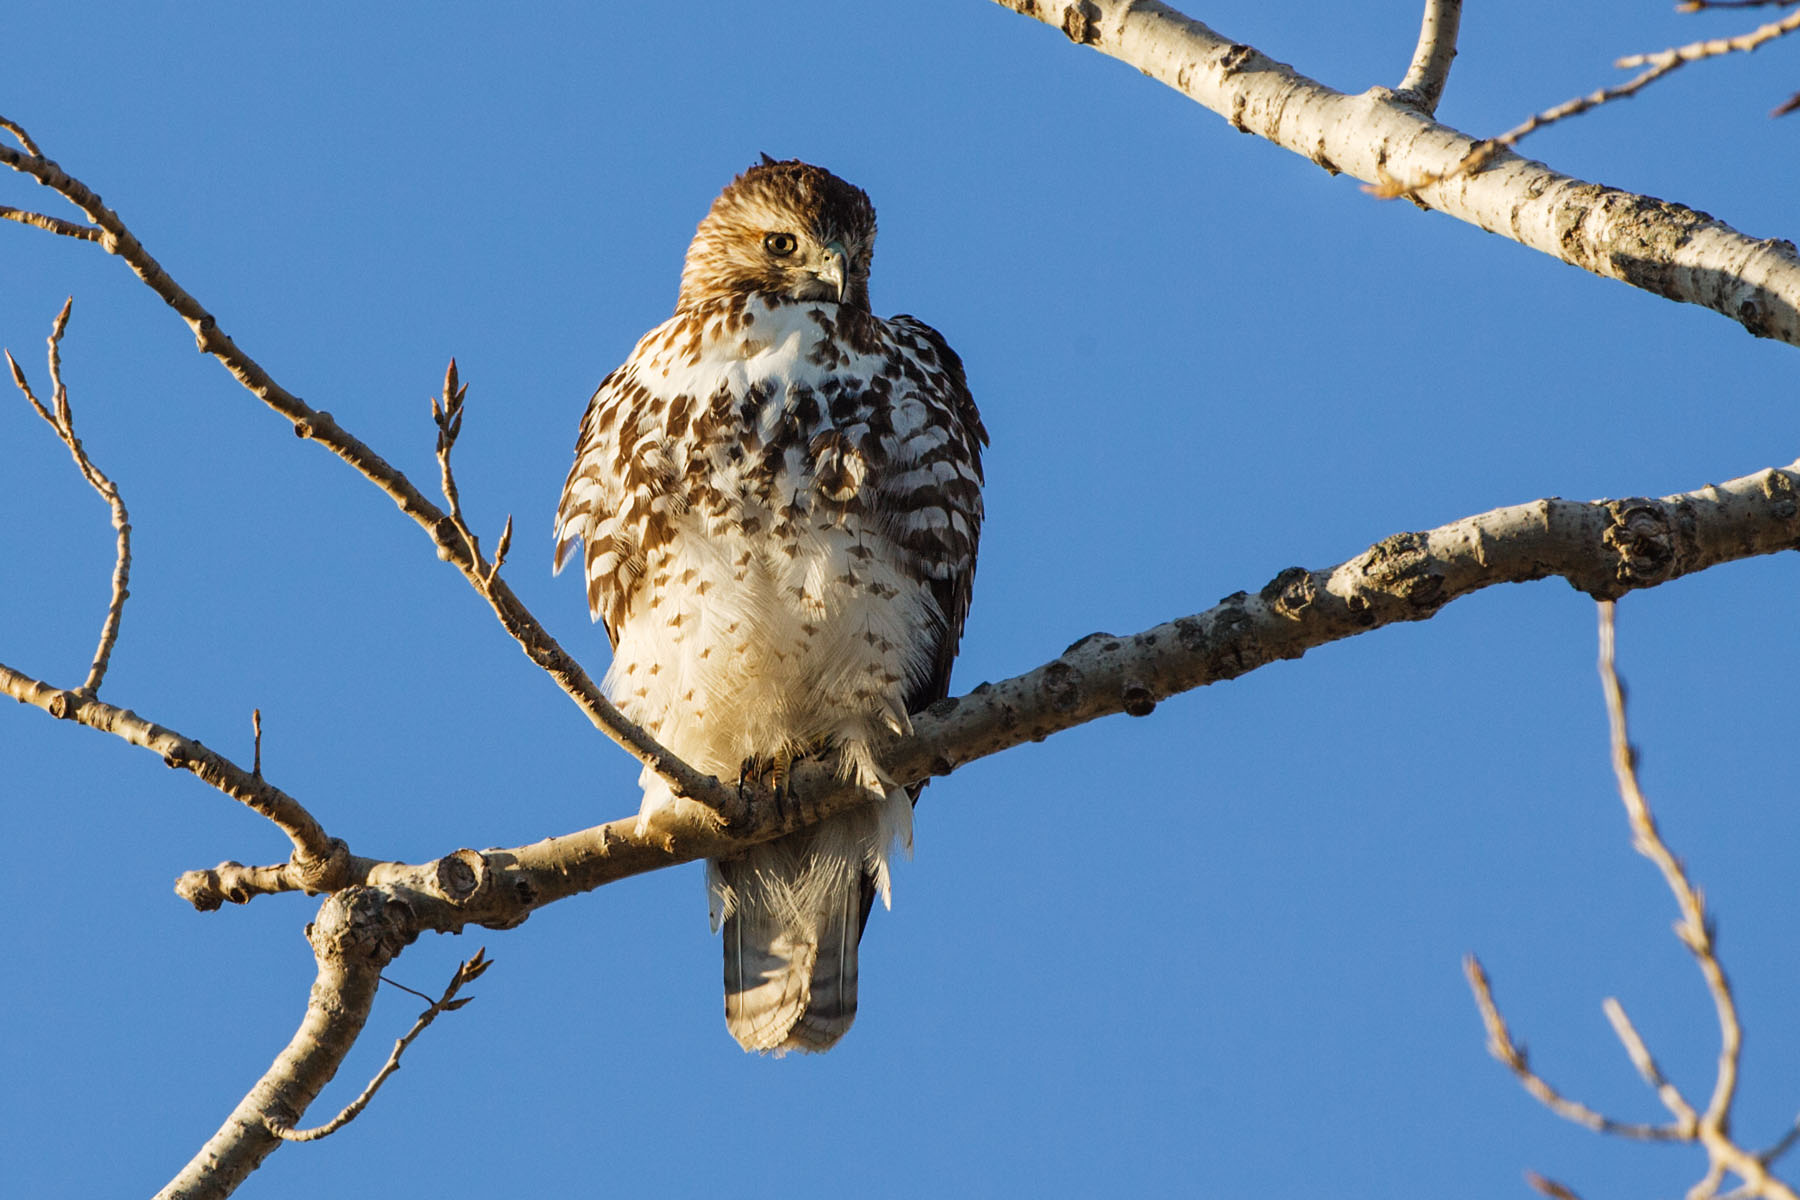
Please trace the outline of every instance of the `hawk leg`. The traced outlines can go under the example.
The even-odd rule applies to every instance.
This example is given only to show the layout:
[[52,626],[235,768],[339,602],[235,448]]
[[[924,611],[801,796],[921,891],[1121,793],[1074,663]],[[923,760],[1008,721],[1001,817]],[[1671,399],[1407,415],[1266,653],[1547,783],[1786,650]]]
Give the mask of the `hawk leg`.
[[819,808],[813,800],[797,792],[793,787],[792,768],[796,761],[815,755],[817,751],[809,749],[798,754],[791,750],[781,750],[770,756],[754,755],[745,759],[740,766],[738,789],[741,798],[747,790],[760,784],[770,790],[775,813],[785,827],[802,828],[817,823],[820,818]]

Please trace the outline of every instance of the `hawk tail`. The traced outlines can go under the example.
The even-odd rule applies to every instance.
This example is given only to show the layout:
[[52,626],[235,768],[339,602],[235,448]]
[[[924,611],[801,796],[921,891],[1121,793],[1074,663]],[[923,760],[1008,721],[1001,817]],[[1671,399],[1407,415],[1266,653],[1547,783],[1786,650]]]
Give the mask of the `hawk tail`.
[[717,864],[717,885],[723,893],[725,1019],[732,1035],[746,1050],[781,1054],[791,1050],[821,1052],[830,1048],[851,1026],[857,1010],[858,944],[876,890],[869,866],[873,812],[851,812],[829,819],[817,827],[780,838]]

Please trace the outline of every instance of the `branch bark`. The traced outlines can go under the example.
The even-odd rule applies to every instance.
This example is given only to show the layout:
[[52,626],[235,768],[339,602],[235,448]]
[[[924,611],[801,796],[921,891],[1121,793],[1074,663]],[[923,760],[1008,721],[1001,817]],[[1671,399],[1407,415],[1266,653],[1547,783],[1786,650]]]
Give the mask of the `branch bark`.
[[23,150],[0,144],[0,162],[60,194],[87,217],[92,227],[54,228],[3,209],[0,216],[96,243],[121,260],[190,325],[198,349],[223,365],[242,386],[291,423],[296,436],[322,445],[385,493],[434,540],[439,558],[454,565],[483,597],[522,650],[577,704],[595,727],[637,759],[668,779],[675,793],[728,813],[737,800],[714,780],[688,766],[612,705],[577,660],[561,647],[498,574],[499,562],[486,564],[456,517],[436,507],[404,474],[338,424],[328,412],[314,409],[281,385],[219,328],[215,316],[178,284],[92,189],[48,159],[21,126],[0,116],[0,127],[18,138]]
[[[896,781],[913,782],[949,773],[966,763],[1110,714],[1149,715],[1159,700],[1394,623],[1427,619],[1452,600],[1496,584],[1559,577],[1598,599],[1656,586],[1728,561],[1800,548],[1800,461],[1664,498],[1583,502],[1551,499],[1493,510],[1428,531],[1394,534],[1343,563],[1316,571],[1290,567],[1254,593],[1238,592],[1211,609],[1131,635],[1091,634],[1034,671],[939,702],[915,718],[913,734],[877,748],[884,768]],[[474,924],[502,927],[516,924],[544,904],[644,872],[702,858],[725,856],[843,809],[861,796],[823,762],[797,764],[791,786],[808,801],[804,812],[757,798],[739,823],[712,824],[666,817],[640,837],[633,817],[520,847],[479,852],[465,849],[423,865],[350,858],[351,881],[403,891],[420,928],[449,932]],[[210,872],[189,872],[178,890],[197,904],[223,899]]]
[[1009,9],[1060,29],[1073,41],[1125,62],[1224,117],[1239,131],[1254,134],[1304,156],[1332,174],[1341,172],[1606,278],[1617,279],[1666,298],[1711,308],[1755,334],[1800,346],[1800,256],[1790,241],[1753,238],[1685,206],[1577,179],[1505,150],[1495,153],[1480,170],[1459,170],[1486,143],[1441,123],[1382,86],[1351,96],[1334,90],[1154,0],[1084,0],[1066,4],[1040,0],[994,0]]
[[1426,114],[1434,114],[1442,96],[1457,49],[1462,0],[1426,0],[1418,44],[1408,70],[1397,90],[1398,95]]
[[365,1024],[385,966],[416,934],[404,901],[375,889],[356,887],[327,898],[307,932],[318,967],[304,1019],[286,1048],[194,1158],[157,1195],[157,1200],[213,1200],[230,1195],[283,1140],[270,1127],[271,1120],[291,1128],[334,1075]]

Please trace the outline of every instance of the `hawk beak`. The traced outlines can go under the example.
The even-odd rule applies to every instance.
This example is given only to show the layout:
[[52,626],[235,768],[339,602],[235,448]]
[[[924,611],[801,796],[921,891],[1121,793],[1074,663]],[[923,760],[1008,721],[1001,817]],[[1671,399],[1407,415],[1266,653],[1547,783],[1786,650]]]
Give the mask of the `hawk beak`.
[[829,285],[834,291],[836,300],[842,301],[847,287],[848,273],[847,255],[842,241],[832,241],[824,247],[825,253],[824,260],[814,272],[817,279]]

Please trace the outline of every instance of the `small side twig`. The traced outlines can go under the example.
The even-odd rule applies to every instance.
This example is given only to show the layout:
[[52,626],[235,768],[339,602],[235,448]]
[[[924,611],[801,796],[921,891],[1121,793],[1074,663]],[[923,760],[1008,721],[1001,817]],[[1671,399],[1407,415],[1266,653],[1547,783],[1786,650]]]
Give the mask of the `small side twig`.
[[1488,1037],[1488,1048],[1491,1055],[1509,1068],[1531,1095],[1558,1116],[1596,1132],[1645,1141],[1681,1140],[1683,1131],[1675,1127],[1617,1121],[1563,1095],[1530,1067],[1525,1049],[1515,1042],[1492,994],[1490,981],[1480,961],[1472,953],[1464,958],[1464,971],[1482,1018]]
[[1684,1133],[1691,1135],[1698,1118],[1694,1110],[1677,1088],[1668,1080],[1618,1000],[1608,996],[1603,1002],[1603,1011],[1641,1078],[1657,1093]]
[[22,126],[0,115],[0,128],[12,135],[26,152],[34,157],[43,158],[42,152],[34,141]]
[[[1624,690],[1616,669],[1614,601],[1599,602],[1599,670],[1608,713],[1610,755],[1633,837],[1633,849],[1656,865],[1682,913],[1674,932],[1697,964],[1714,1005],[1721,1041],[1713,1093],[1705,1111],[1698,1111],[1665,1075],[1617,999],[1607,998],[1603,1010],[1640,1075],[1656,1092],[1675,1120],[1667,1126],[1648,1126],[1618,1122],[1561,1095],[1530,1070],[1499,1013],[1484,971],[1471,955],[1464,966],[1489,1035],[1490,1052],[1512,1070],[1529,1092],[1559,1116],[1599,1132],[1646,1140],[1675,1141],[1699,1145],[1707,1154],[1707,1168],[1687,1195],[1702,1200],[1716,1198],[1728,1174],[1742,1181],[1728,1196],[1774,1200],[1800,1200],[1800,1194],[1768,1172],[1771,1161],[1793,1143],[1794,1133],[1760,1155],[1742,1149],[1729,1133],[1740,1063],[1742,1034],[1733,994],[1717,954],[1716,932],[1706,912],[1702,895],[1662,836],[1636,776],[1636,752],[1629,739]],[[1559,1184],[1538,1185],[1551,1196],[1571,1194]]]
[[459,493],[451,464],[451,454],[461,428],[468,385],[460,383],[456,362],[453,357],[447,366],[441,398],[435,395],[430,399],[432,415],[437,429],[436,456],[440,469],[441,489],[448,505],[448,520],[460,536],[477,573],[485,575],[485,563],[480,553],[478,540],[467,524],[462,512]]
[[[109,506],[116,535],[116,555],[108,609],[88,675],[79,692],[89,696],[96,694],[103,680],[118,637],[128,590],[131,562],[131,527],[128,513],[117,486],[92,461],[73,429],[72,410],[61,371],[60,345],[72,311],[72,296],[59,311],[48,339],[48,361],[52,390],[50,406],[36,397],[21,368],[8,351],[4,353],[15,383],[38,415],[50,425],[71,453],[81,475]],[[0,123],[16,133],[16,128],[0,119]]]
[[1524,1173],[1528,1184],[1535,1190],[1553,1200],[1581,1200],[1578,1194],[1570,1188],[1558,1181],[1529,1170]]
[[[1769,42],[1800,29],[1800,11],[1735,37],[1707,39],[1653,53],[1627,56],[1614,61],[1616,69],[1646,68],[1627,82],[1579,96],[1531,116],[1513,129],[1477,144],[1455,166],[1446,171],[1414,180],[1383,178],[1380,183],[1365,186],[1365,190],[1381,198],[1398,198],[1456,177],[1477,173],[1503,151],[1513,149],[1521,140],[1543,128],[1636,93],[1686,64],[1732,53],[1748,53]],[[1770,113],[1775,117],[1800,107],[1800,93]],[[1715,5],[1687,5],[1684,12]]]
[[252,777],[258,780],[262,778],[261,754],[262,728],[260,708],[253,708],[252,721],[253,726],[254,752],[252,771]]
[[491,564],[485,561],[480,553],[478,539],[468,525],[462,511],[459,492],[451,463],[451,452],[460,433],[468,386],[460,381],[456,363],[453,357],[447,367],[442,395],[431,397],[432,416],[437,427],[436,454],[440,468],[441,488],[449,507],[447,519],[459,537],[473,565],[472,580],[491,601],[495,581],[509,551],[512,537],[512,516],[508,515]]
[[[11,220],[47,231],[54,234],[99,242],[104,234],[98,227],[85,225],[33,211],[0,205],[0,219]],[[0,116],[0,129],[10,134],[29,155],[39,159],[43,158],[41,150],[23,127],[17,123]]]
[[1707,1124],[1723,1127],[1735,1092],[1742,1036],[1731,988],[1716,953],[1715,929],[1705,909],[1703,897],[1690,881],[1684,867],[1665,843],[1638,783],[1635,767],[1636,753],[1629,740],[1624,691],[1617,674],[1615,660],[1614,601],[1600,602],[1600,670],[1609,718],[1612,763],[1633,836],[1633,849],[1656,865],[1676,900],[1681,917],[1674,931],[1695,960],[1713,1000],[1722,1037],[1714,1092],[1703,1118]]
[[[387,1060],[360,1095],[329,1121],[322,1125],[298,1131],[270,1116],[264,1116],[264,1123],[269,1132],[285,1141],[294,1142],[314,1141],[329,1136],[345,1126],[366,1108],[382,1085],[400,1067],[402,1055],[415,1038],[442,1013],[457,1010],[470,1002],[474,997],[456,998],[458,991],[466,984],[480,977],[491,964],[482,948],[470,959],[460,964],[441,997],[421,1013],[410,1030],[396,1042]],[[405,991],[430,999],[412,989],[401,987]],[[401,986],[382,978],[393,986]]]
[[1441,99],[1457,49],[1462,0],[1426,0],[1418,42],[1408,70],[1397,91],[1422,112],[1433,115]]

